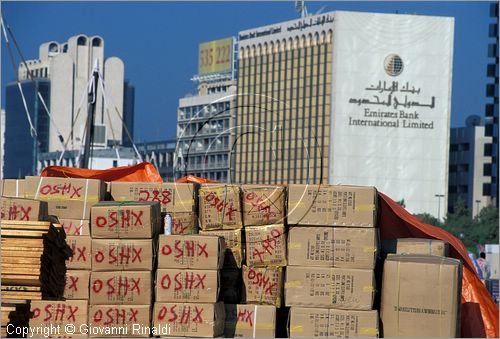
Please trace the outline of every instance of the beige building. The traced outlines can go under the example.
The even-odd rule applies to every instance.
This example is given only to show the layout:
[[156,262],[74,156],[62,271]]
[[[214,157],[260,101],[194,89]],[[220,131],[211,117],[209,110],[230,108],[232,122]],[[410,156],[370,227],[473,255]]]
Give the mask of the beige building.
[[[69,38],[68,42],[60,43],[53,41],[42,44],[39,49],[39,59],[26,61],[29,69],[35,78],[50,78],[50,103],[46,102],[53,119],[49,141],[49,152],[62,151],[63,147],[54,128],[59,129],[70,150],[79,149],[82,142],[87,114],[87,90],[93,67],[97,63],[106,83],[107,105],[108,111],[104,105],[101,87],[98,85],[98,90],[95,121],[95,132],[94,147],[105,147],[109,144],[121,144],[122,138],[123,123],[114,109],[115,105],[119,113],[123,118],[124,76],[124,63],[117,57],[104,58],[104,40],[98,36],[87,37],[83,34]],[[26,67],[22,62],[18,70],[20,81],[29,79]]]

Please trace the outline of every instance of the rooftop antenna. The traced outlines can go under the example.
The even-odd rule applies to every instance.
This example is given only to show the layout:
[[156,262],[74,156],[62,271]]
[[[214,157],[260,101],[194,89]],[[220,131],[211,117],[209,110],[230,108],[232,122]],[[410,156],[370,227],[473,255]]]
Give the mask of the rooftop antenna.
[[307,9],[305,5],[305,0],[296,0],[295,3],[295,8],[298,14],[299,13],[301,16],[301,18],[305,18],[308,14],[307,13]]

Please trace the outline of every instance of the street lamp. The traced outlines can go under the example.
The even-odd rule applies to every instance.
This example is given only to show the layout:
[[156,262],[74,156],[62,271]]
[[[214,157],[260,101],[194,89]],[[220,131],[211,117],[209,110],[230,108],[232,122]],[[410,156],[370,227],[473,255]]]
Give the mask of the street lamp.
[[440,200],[442,197],[443,199],[445,195],[443,194],[435,194],[435,197],[439,198],[438,199],[438,219],[440,222]]
[[475,200],[476,206],[476,215],[475,213],[476,217],[479,213],[479,205],[481,201],[482,200]]

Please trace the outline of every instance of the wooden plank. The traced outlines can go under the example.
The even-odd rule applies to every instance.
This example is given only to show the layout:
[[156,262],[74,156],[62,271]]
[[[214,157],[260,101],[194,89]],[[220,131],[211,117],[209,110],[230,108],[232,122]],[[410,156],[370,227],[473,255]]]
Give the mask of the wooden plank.
[[[1,280],[2,284],[14,284],[21,285],[36,286],[40,286],[41,284],[40,280],[39,279],[39,275],[28,275],[12,274],[8,274],[2,273]],[[3,299],[2,302],[3,304]]]
[[28,232],[23,230],[19,230],[1,229],[0,232],[1,237],[17,237],[36,238],[40,238],[45,234],[48,232],[44,231],[30,231]]
[[40,257],[30,258],[16,257],[2,256],[2,260],[1,261],[2,265],[4,264],[29,265],[36,265],[41,266],[41,264]]
[[50,221],[35,221],[15,220],[3,220],[1,221],[0,222],[0,227],[4,227],[4,225],[10,225],[8,224],[15,225],[19,225],[34,226],[43,226],[47,227],[47,230],[50,226]]
[[9,251],[3,252],[2,250],[1,254],[2,258],[19,258],[32,259],[36,259],[40,260],[42,253],[40,252],[31,253],[27,253],[22,251]]
[[4,291],[41,291],[41,288],[37,286],[26,286],[6,285],[2,285],[1,290]]
[[42,292],[27,292],[7,291],[2,291],[1,294],[2,299],[5,298],[24,299],[37,300],[41,300],[42,296]]

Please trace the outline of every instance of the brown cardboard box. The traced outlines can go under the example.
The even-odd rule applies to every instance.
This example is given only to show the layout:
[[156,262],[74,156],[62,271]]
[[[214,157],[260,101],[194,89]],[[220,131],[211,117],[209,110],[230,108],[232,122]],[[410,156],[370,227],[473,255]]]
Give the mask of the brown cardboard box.
[[89,220],[90,218],[91,207],[98,202],[79,201],[73,200],[54,200],[52,201],[47,201],[48,210],[48,214],[56,216],[59,218],[68,219],[78,219]]
[[200,230],[200,234],[210,236],[219,236],[224,238],[225,244],[226,252],[225,256],[224,267],[228,268],[235,267],[241,268],[243,260],[242,237],[242,232],[241,228],[236,230],[222,230],[206,231]]
[[245,293],[244,299],[246,303],[250,303],[274,305],[279,308],[282,304],[283,268],[279,267],[249,267],[244,265],[242,270]]
[[284,224],[278,224],[274,225],[245,227],[246,243],[246,251],[247,265],[256,267],[277,266],[286,266],[286,236]]
[[93,202],[97,202],[104,199],[106,188],[105,183],[99,180],[93,179],[66,178],[58,177],[45,177],[27,176],[25,179],[25,197],[47,201],[60,200],[71,200]]
[[66,242],[73,252],[73,256],[66,261],[66,265],[67,269],[81,269],[90,270],[92,267],[92,260],[91,256],[92,250],[92,240],[90,236],[66,236]]
[[141,305],[150,304],[152,300],[152,273],[148,271],[112,271],[108,272],[92,272],[90,282],[90,304],[95,305]]
[[275,338],[276,320],[276,307],[271,305],[261,305],[225,304],[225,328],[224,333],[226,338]]
[[158,269],[156,279],[156,301],[169,302],[192,302],[213,303],[217,302],[219,293],[219,274],[217,270],[204,270],[182,269]]
[[319,308],[290,307],[290,317],[289,330],[290,338],[310,338],[314,337],[325,338],[349,338],[370,337],[377,338],[379,333],[378,326],[378,313],[376,310],[362,311]]
[[195,209],[195,199],[196,185],[188,183],[164,183],[142,182],[110,182],[110,192],[114,201],[148,201],[153,202],[155,201],[161,203],[161,212],[193,212]]
[[336,308],[360,310],[368,310],[372,309],[374,293],[374,274],[373,270],[316,267],[288,266],[286,271],[285,294],[285,298],[286,306],[302,306],[317,307]]
[[25,180],[23,179],[2,179],[4,180],[0,180],[0,196],[13,197],[18,197],[22,198],[25,197]]
[[288,225],[338,226],[365,227],[376,227],[376,212],[377,192],[374,187],[350,186],[322,185],[301,185],[293,184],[288,186]]
[[79,219],[72,219],[58,218],[61,225],[65,231],[66,235],[90,235],[90,227],[89,220]]
[[221,237],[217,237],[200,235],[160,235],[159,240],[158,268],[179,268],[202,269],[212,269],[216,270],[222,268],[224,261],[225,248],[224,241]]
[[320,266],[329,267],[352,268],[374,269],[377,249],[377,228],[323,227],[290,227],[288,234],[288,265],[295,266]]
[[200,228],[203,230],[228,229],[238,229],[242,227],[242,212],[240,194],[240,187],[236,185],[222,185],[206,184],[201,186],[199,193],[199,210]]
[[396,240],[396,254],[420,254],[425,255],[444,256],[448,256],[448,243],[437,239],[430,239],[408,238],[401,238]]
[[434,256],[412,255],[389,255],[384,263],[383,274],[381,309],[381,318],[383,325],[383,337],[458,337],[460,333],[459,320],[461,285],[461,262],[456,259]]
[[92,271],[115,271],[119,270],[152,271],[154,258],[156,254],[156,244],[153,240],[149,239],[92,239]]
[[160,205],[156,202],[100,202],[92,207],[91,212],[91,232],[93,238],[127,238],[148,239],[153,237],[161,232],[161,224]]
[[181,336],[192,337],[206,337],[210,338],[222,335],[224,330],[224,306],[222,302],[214,303],[174,303],[156,302],[154,306],[153,319],[153,325],[161,330],[165,328],[169,334],[161,333],[161,337],[177,337]]
[[[31,300],[31,311],[33,315],[29,322],[30,328],[41,327],[60,326],[62,333],[64,330],[64,326],[68,324],[74,325],[77,334],[81,333],[80,331],[81,325],[87,324],[88,306],[88,300],[49,301]],[[35,337],[43,337],[43,333],[39,335],[35,335]]]
[[89,291],[90,271],[86,270],[66,270],[66,277],[64,294],[64,298],[69,299],[84,299],[89,300]]
[[260,185],[242,185],[243,201],[243,221],[244,226],[254,226],[276,224],[284,224],[285,210],[285,201],[286,197],[285,192],[285,187],[280,186]]
[[177,212],[169,213],[172,218],[172,234],[177,235],[186,235],[197,234],[198,232],[197,217],[195,211],[191,212]]
[[151,328],[151,305],[90,305],[88,323],[92,330],[89,336],[94,337],[149,337],[149,332],[146,328]]
[[30,199],[19,198],[3,197],[3,195],[0,199],[0,214],[2,220],[9,220],[32,221],[42,221],[47,220],[48,214],[47,203],[42,201]]

